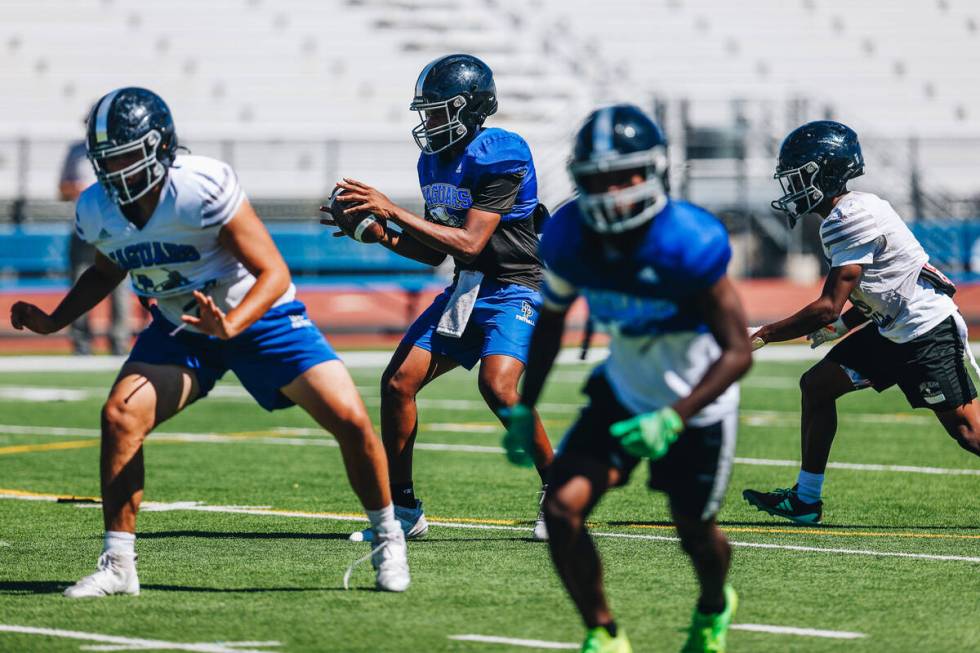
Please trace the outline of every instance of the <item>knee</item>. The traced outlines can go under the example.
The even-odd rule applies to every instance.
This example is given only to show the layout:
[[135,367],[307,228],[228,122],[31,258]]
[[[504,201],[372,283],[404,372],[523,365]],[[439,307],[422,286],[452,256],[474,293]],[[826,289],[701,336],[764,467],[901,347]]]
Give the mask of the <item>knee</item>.
[[980,455],[980,432],[970,424],[965,424],[951,434],[953,437],[962,448],[977,455]]
[[560,492],[553,494],[549,492],[545,497],[542,507],[548,528],[552,530],[564,529],[569,530],[580,527],[584,520],[582,511],[563,499]]
[[382,400],[387,402],[392,401],[398,402],[411,401],[413,400],[419,389],[417,384],[405,374],[398,370],[391,372],[387,372],[382,376],[380,389]]
[[104,405],[101,413],[103,437],[118,442],[136,439],[141,439],[149,429],[145,417],[141,415],[123,399],[112,395]]
[[825,389],[814,369],[810,369],[800,377],[799,385],[802,397],[803,403],[819,403],[828,399]]
[[494,410],[506,406],[512,406],[517,403],[519,399],[516,384],[507,379],[503,379],[499,377],[485,377],[481,375],[478,381],[479,390],[487,404]]
[[711,522],[701,522],[684,526],[678,525],[678,534],[682,549],[691,557],[699,559],[714,555],[720,552],[730,552],[730,546],[727,540]]

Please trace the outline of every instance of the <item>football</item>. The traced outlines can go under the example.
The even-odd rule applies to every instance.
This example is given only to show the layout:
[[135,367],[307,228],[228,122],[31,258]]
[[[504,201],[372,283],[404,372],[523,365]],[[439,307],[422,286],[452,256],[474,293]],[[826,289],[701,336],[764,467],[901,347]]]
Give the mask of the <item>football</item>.
[[345,214],[344,210],[351,207],[352,203],[341,200],[338,196],[343,193],[343,189],[338,187],[334,189],[328,204],[329,211],[335,223],[346,235],[362,243],[376,243],[384,236],[386,228],[386,220],[368,212],[362,212],[351,214]]

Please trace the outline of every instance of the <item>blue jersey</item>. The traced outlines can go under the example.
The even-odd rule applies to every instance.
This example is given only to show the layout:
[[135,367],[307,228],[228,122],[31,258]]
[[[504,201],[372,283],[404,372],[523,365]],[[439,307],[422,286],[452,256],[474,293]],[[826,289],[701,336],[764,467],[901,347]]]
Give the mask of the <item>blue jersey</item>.
[[[564,309],[580,294],[586,298],[592,319],[611,333],[610,356],[603,369],[621,401],[634,412],[645,412],[667,406],[691,391],[720,352],[697,303],[698,297],[725,275],[731,252],[726,228],[709,212],[685,202],[672,200],[637,237],[639,241],[628,251],[617,250],[583,224],[576,201],[567,203],[549,220],[541,240],[541,255],[547,269],[543,294],[546,307]],[[737,402],[737,388],[724,394],[690,422],[694,425],[716,421]]]
[[418,175],[425,206],[425,219],[440,224],[461,228],[470,207],[500,214],[500,223],[481,254],[472,262],[456,261],[457,269],[479,270],[492,279],[506,283],[518,283],[534,288],[539,287],[541,275],[534,221],[538,206],[536,172],[528,145],[518,134],[497,128],[481,129],[462,150],[452,149],[447,153],[419,155]]

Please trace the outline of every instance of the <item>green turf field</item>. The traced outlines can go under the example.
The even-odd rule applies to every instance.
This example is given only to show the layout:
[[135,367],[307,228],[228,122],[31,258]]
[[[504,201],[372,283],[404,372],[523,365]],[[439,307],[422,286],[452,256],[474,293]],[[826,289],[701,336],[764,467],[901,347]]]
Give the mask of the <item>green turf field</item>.
[[[101,546],[101,519],[97,506],[50,501],[50,495],[97,496],[98,408],[113,375],[106,373],[21,373],[0,375],[0,499],[0,651],[156,650],[259,651],[497,652],[545,649],[450,639],[465,634],[577,644],[584,632],[552,569],[545,545],[529,541],[538,484],[533,472],[512,468],[496,450],[500,432],[480,400],[474,375],[457,371],[437,381],[422,394],[420,444],[432,447],[416,451],[416,488],[433,524],[427,539],[409,544],[414,585],[404,595],[375,593],[369,564],[355,570],[353,592],[341,589],[343,571],[368,545],[347,542],[359,506],[347,484],[337,447],[298,409],[268,414],[252,403],[233,380],[162,428],[146,444],[147,500],[161,504],[139,516],[140,596],[70,601],[59,595],[67,585],[92,571]],[[799,363],[759,363],[744,384],[738,458],[721,520],[735,546],[732,579],[742,598],[736,623],[861,633],[861,638],[841,639],[738,630],[730,634],[731,651],[960,651],[980,649],[980,462],[957,447],[925,411],[911,411],[898,391],[854,393],[841,403],[840,431],[831,460],[857,467],[832,469],[825,487],[825,527],[800,529],[757,512],[740,500],[741,489],[791,485],[798,456]],[[637,473],[631,486],[610,495],[593,516],[613,607],[638,651],[679,651],[696,593],[692,572],[671,535],[664,499],[643,489],[644,472]],[[543,416],[556,442],[578,408],[584,366],[559,367],[543,400]],[[379,369],[355,369],[354,376],[376,418]],[[92,640],[11,631],[10,626],[91,633]]]

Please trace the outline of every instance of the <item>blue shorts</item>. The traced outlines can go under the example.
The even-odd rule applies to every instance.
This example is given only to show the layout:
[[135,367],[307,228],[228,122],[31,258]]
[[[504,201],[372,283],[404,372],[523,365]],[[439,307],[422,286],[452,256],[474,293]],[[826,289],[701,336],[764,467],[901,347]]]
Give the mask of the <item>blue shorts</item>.
[[271,309],[241,334],[229,340],[183,330],[170,337],[176,326],[164,318],[156,307],[152,307],[153,321],[138,337],[127,362],[138,362],[159,365],[180,365],[194,370],[199,386],[199,398],[205,396],[228,370],[232,370],[252,397],[266,410],[286,408],[294,404],[279,391],[308,369],[322,362],[338,359],[336,353],[308,317],[302,302],[294,301]]
[[416,346],[431,352],[449,357],[467,369],[472,369],[480,359],[492,355],[506,355],[526,363],[528,348],[541,301],[538,291],[518,284],[503,284],[489,280],[483,280],[473,311],[461,338],[453,338],[436,333],[437,326],[454,287],[447,287],[409,328],[401,343]]

